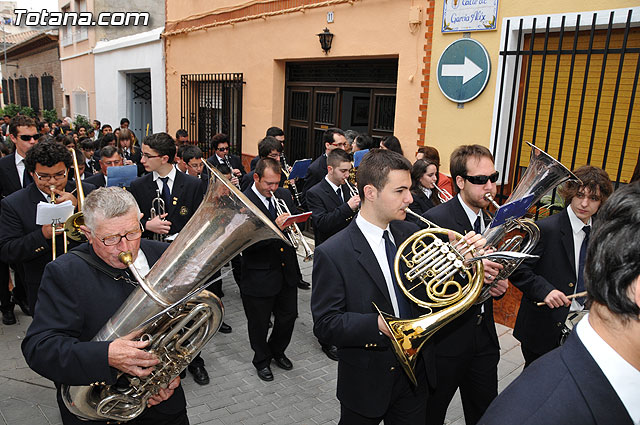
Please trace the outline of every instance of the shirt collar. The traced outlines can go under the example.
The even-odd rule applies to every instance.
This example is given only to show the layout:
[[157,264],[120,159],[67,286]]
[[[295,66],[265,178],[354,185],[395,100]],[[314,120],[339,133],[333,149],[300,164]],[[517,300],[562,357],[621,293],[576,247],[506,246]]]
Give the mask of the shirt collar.
[[15,153],[15,164],[17,165],[21,163],[24,159],[16,150]]
[[[175,182],[176,173],[176,169],[175,167],[171,167],[171,171],[165,176],[163,177],[169,177],[169,180],[173,182],[174,180]],[[157,171],[153,171],[153,180],[155,183],[160,176]]]
[[481,229],[484,229],[484,221],[482,218],[482,211],[481,209],[477,215],[463,200],[459,192],[457,195],[459,201],[469,220],[472,227],[473,227],[478,216],[480,216],[481,220]]
[[269,202],[266,197],[261,194],[257,189],[254,182],[251,187],[253,191],[265,205],[269,204]]
[[373,224],[368,221],[359,213],[356,217],[356,223],[371,246],[378,246],[383,239],[383,235],[384,231],[388,231],[390,236],[391,240],[395,242],[391,233],[389,224],[383,229]]
[[[572,230],[574,234],[578,234],[582,230],[585,225],[576,215],[571,206],[567,207],[567,211],[572,228]],[[589,223],[585,224],[591,226],[592,222],[592,217],[590,217],[588,222]]]
[[329,180],[328,175],[327,176],[326,174],[325,179],[329,184],[332,188],[335,193],[339,187],[340,189],[340,187],[336,185]]
[[633,423],[640,423],[640,404],[637,403],[637,394],[638,382],[640,382],[640,371],[636,369],[614,350],[593,328],[589,322],[589,313],[578,323],[576,332],[586,349],[596,362],[624,405],[632,419]]

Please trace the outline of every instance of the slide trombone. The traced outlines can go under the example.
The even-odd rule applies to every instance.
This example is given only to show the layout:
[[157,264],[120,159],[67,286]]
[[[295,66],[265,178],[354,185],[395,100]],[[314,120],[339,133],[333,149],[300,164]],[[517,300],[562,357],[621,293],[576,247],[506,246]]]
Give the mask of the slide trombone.
[[[81,177],[75,150],[70,149],[73,161],[77,195],[77,212],[69,217],[64,224],[64,238],[68,237],[77,242],[86,242],[87,238],[80,229],[80,225],[84,225],[84,218],[82,210],[82,207],[84,203],[84,191],[81,182]],[[66,252],[66,242],[65,244],[65,254]]]
[[[305,252],[304,262],[307,262],[313,259],[313,252],[309,246],[296,223],[294,223],[283,230],[294,249],[297,249],[301,243]],[[285,201],[276,197],[272,190],[271,193],[272,200],[274,200],[277,216],[279,216],[285,213],[291,214],[289,209]]]
[[[51,223],[52,228],[52,262],[57,258],[56,235],[56,227],[60,223],[58,219],[57,219]],[[51,199],[50,204],[56,204],[55,195],[54,188],[55,190],[55,185],[49,186]],[[63,237],[64,253],[68,252],[67,251],[67,236],[66,232],[61,233]]]

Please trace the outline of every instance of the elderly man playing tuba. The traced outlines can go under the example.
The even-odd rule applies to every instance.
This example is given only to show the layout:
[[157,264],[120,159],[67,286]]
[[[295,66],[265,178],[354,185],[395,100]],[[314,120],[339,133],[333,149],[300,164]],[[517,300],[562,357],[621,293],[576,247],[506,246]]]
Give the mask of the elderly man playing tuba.
[[[118,256],[123,250],[133,253],[134,264],[144,277],[169,244],[142,239],[141,215],[134,196],[118,187],[97,189],[86,198],[84,208],[85,225],[81,227],[89,241],[47,265],[43,276],[33,321],[22,344],[23,355],[32,370],[55,382],[59,407],[64,424],[106,423],[84,421],[73,415],[64,404],[60,390],[62,385],[83,386],[99,383],[115,384],[119,371],[139,377],[148,376],[159,362],[156,356],[143,350],[148,342],[138,341],[133,334],[110,341],[97,342],[92,339],[138,284],[128,273],[126,266],[119,261]],[[149,400],[147,409],[129,424],[188,424],[184,393],[177,378]],[[85,400],[73,400],[74,405],[82,404]]]

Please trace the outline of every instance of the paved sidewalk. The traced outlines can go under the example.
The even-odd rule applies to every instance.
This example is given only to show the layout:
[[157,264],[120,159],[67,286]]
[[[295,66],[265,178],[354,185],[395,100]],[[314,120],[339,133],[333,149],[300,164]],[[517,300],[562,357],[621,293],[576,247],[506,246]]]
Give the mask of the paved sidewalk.
[[[226,424],[336,424],[339,414],[339,405],[335,397],[337,363],[330,360],[325,356],[312,333],[312,321],[309,305],[311,291],[299,290],[299,316],[290,347],[286,353],[295,365],[292,371],[283,371],[273,365],[274,381],[269,384],[258,379],[251,363],[252,353],[249,346],[246,323],[237,287],[230,273],[224,284],[225,322],[234,327],[231,334],[217,334],[202,352],[212,382],[206,386],[196,385],[189,374],[183,381],[191,424],[221,425]],[[58,411],[53,384],[28,368],[20,351],[20,344],[31,320],[16,307],[17,325],[8,326],[0,325],[0,424],[19,425],[60,424],[61,420]],[[502,350],[498,369],[500,390],[507,386],[521,371],[524,362],[517,342],[511,335],[511,329],[498,324],[498,333]],[[455,397],[447,415],[447,424],[463,425],[464,421],[459,395]],[[305,280],[311,281],[311,263],[300,262]]]

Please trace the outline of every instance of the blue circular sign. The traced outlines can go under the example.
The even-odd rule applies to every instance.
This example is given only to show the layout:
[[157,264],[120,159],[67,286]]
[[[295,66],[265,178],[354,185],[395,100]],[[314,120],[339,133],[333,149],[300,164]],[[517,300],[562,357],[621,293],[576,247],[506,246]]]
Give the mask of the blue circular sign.
[[454,102],[459,103],[469,102],[478,96],[486,86],[490,75],[490,60],[487,52],[483,45],[474,39],[463,38],[455,41],[445,48],[439,59],[437,69],[437,79],[439,87],[445,97]]

